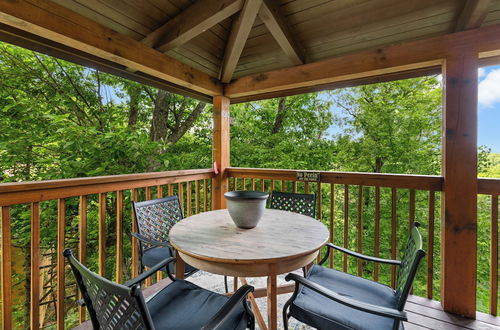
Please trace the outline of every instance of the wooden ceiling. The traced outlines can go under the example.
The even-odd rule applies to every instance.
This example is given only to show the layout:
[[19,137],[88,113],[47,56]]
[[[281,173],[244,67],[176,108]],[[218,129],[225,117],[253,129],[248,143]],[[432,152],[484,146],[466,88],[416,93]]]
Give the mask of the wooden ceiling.
[[[431,40],[427,45],[439,44],[439,38],[458,32],[482,27],[484,32],[483,45],[492,40],[496,43],[496,25],[500,30],[500,0],[210,0],[0,0],[0,39],[81,63],[101,66],[129,78],[167,88],[171,86],[174,91],[207,100],[212,96],[223,94],[233,97],[259,98],[254,94],[272,92],[275,88],[254,88],[249,92],[239,90],[249,88],[247,82],[257,82],[272,75],[280,77],[283,69],[295,69],[295,83],[288,85],[284,81],[279,88],[294,92],[293,88],[300,87],[300,78],[307,77],[309,69],[315,69],[319,74],[328,69],[329,61],[344,58],[344,66],[358,65],[363,55],[375,57],[379,68],[386,67],[386,52],[389,48],[422,40]],[[319,85],[337,80],[319,78],[309,84]],[[472,39],[464,34],[460,39]],[[434,60],[443,54],[436,52]],[[321,60],[322,66],[314,67]],[[435,64],[428,63],[426,69]],[[494,29],[484,28],[493,25]]]
[[500,0],[478,0],[474,1],[456,0],[268,0],[117,0],[53,0],[54,2],[83,15],[109,28],[155,48],[180,61],[225,82],[248,75],[316,61],[357,51],[382,47],[400,42],[422,39],[480,26],[500,23]]

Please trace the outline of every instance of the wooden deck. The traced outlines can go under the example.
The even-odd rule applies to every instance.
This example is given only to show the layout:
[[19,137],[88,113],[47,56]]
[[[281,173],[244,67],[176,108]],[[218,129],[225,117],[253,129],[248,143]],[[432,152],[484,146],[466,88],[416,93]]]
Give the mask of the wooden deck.
[[[405,322],[405,330],[442,329],[466,329],[479,330],[500,329],[500,317],[495,317],[491,315],[477,312],[476,320],[464,318],[444,312],[439,302],[416,296],[410,296],[407,302],[405,309],[408,313],[409,322]],[[165,279],[142,291],[146,299],[170,283],[170,279]],[[88,330],[92,329],[90,322],[86,322],[75,328],[75,330]],[[313,328],[305,327],[295,327],[295,329],[304,330]],[[261,310],[265,314],[265,310]],[[294,329],[292,325],[290,329]]]
[[405,309],[408,313],[408,317],[409,321],[405,323],[405,329],[482,329],[500,329],[500,318],[478,312],[476,316],[476,320],[463,318],[455,315],[444,312],[439,302],[416,296],[410,296],[406,305]]

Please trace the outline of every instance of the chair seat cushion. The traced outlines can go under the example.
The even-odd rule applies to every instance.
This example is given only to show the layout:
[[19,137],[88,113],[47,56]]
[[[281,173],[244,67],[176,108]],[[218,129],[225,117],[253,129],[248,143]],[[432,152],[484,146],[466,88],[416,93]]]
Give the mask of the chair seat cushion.
[[[319,329],[392,329],[394,323],[393,319],[372,314],[357,310],[336,302],[321,295],[308,288],[301,286],[299,293],[290,308],[290,314],[296,319]],[[342,272],[320,266],[314,265],[307,276],[309,280],[343,296],[364,302],[385,307],[396,308],[397,304],[397,299],[393,289],[385,285],[369,280]]]
[[[230,298],[202,288],[190,282],[182,280],[177,280],[165,288],[150,300],[147,304],[149,310],[156,329],[167,329],[186,330],[201,329],[219,310]],[[247,316],[243,304],[239,303],[235,310],[229,315],[227,320],[223,324],[220,329],[225,329],[229,330],[238,329],[246,329],[247,325]]]
[[[145,251],[142,256],[142,262],[144,266],[148,267],[152,267],[161,261],[165,259],[170,257],[174,257],[172,254],[170,249],[166,247],[155,247],[157,248],[152,248]],[[191,273],[197,269],[187,264],[185,266],[185,274]],[[175,263],[169,263],[169,269],[172,274],[175,274]],[[164,268],[163,271],[167,271]]]

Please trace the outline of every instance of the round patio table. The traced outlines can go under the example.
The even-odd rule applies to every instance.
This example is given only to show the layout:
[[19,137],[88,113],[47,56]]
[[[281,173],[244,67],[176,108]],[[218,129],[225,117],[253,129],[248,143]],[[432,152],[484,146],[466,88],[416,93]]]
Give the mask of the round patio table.
[[227,209],[201,213],[185,218],[173,226],[169,234],[170,242],[175,249],[178,259],[176,263],[176,273],[182,276],[185,263],[202,270],[217,274],[238,277],[254,277],[267,276],[268,328],[277,330],[277,275],[293,271],[309,265],[317,256],[321,247],[327,242],[329,235],[327,228],[319,221],[313,218],[296,213],[278,210],[266,209],[257,227],[250,229],[241,229],[235,226]]

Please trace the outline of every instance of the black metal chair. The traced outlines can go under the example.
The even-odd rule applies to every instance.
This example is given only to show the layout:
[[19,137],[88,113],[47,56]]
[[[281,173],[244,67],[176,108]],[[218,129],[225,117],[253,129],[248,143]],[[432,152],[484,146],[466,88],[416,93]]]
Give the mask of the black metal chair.
[[[231,297],[224,296],[199,287],[192,283],[184,280],[176,280],[168,270],[168,265],[173,263],[176,258],[167,258],[140,275],[122,285],[110,281],[90,271],[74,257],[71,250],[67,249],[62,254],[67,258],[72,269],[83,298],[79,303],[87,308],[93,328],[109,330],[118,329],[183,329],[187,330],[196,329],[254,329],[255,325],[254,316],[246,300],[247,294],[253,291],[253,287],[247,285],[243,286]],[[173,282],[162,289],[146,302],[140,288],[140,283],[158,271],[166,267],[168,275]]]
[[[139,250],[140,272],[144,271],[146,267],[152,267],[166,258],[175,256],[173,247],[169,244],[169,232],[172,227],[183,218],[179,197],[176,195],[173,196],[140,202],[132,202],[138,233],[130,234],[137,239],[139,243]],[[186,264],[185,273],[186,278],[198,270],[191,266]],[[170,273],[175,274],[175,266],[172,262],[169,266]]]
[[315,194],[302,194],[283,192],[273,191],[271,194],[270,208],[298,213],[309,216],[315,218],[316,203],[316,199]]
[[[320,264],[312,267],[305,278],[296,274],[291,273],[286,276],[286,281],[295,280],[295,290],[292,296],[286,303],[283,309],[284,328],[288,330],[288,320],[291,316],[302,322],[319,329],[403,329],[403,321],[407,320],[406,314],[403,310],[413,282],[419,264],[425,253],[422,249],[422,238],[418,229],[419,224],[415,223],[408,240],[402,261],[382,259],[363,255],[328,243],[328,254],[321,260]],[[395,290],[390,287],[373,281],[321,266],[327,260],[331,248],[361,259],[374,262],[399,266],[398,276]]]

